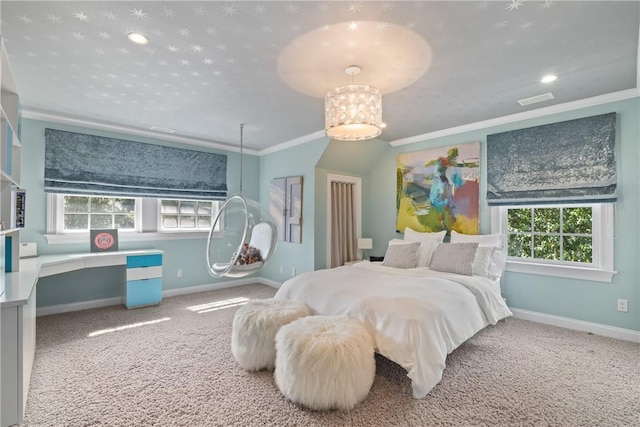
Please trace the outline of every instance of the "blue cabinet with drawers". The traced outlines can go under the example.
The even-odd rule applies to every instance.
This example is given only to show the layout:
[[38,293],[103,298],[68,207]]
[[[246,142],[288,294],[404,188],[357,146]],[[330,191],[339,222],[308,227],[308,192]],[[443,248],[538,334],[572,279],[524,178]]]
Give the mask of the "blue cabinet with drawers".
[[123,299],[123,304],[128,308],[133,308],[159,304],[162,299],[162,254],[147,254],[143,255],[131,255],[127,256],[126,282],[124,286]]

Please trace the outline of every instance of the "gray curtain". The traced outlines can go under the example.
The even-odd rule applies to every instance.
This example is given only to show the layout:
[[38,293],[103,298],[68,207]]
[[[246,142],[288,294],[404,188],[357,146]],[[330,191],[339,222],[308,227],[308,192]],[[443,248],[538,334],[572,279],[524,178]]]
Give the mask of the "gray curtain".
[[616,192],[617,172],[615,152],[616,126],[616,113],[600,115],[491,135],[487,135],[487,201],[489,205],[506,205],[529,204],[614,202],[617,198]]
[[355,260],[357,256],[357,246],[355,208],[354,191],[355,185],[351,183],[337,182],[331,182],[331,268],[341,266],[348,261]]
[[90,194],[115,196],[210,200],[218,200],[225,199],[227,194],[226,175],[226,156],[213,153],[82,134],[51,129],[45,129],[45,161],[44,182],[45,192],[72,194]]

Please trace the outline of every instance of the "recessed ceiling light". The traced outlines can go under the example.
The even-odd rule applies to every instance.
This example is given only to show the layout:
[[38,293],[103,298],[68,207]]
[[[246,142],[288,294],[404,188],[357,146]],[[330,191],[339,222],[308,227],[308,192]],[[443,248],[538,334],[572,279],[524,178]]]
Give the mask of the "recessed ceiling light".
[[149,39],[145,36],[139,33],[135,32],[129,32],[128,35],[128,39],[133,42],[139,44],[147,44],[149,43]]
[[548,74],[548,75],[543,76],[541,80],[542,83],[550,83],[556,80],[557,78],[557,76],[552,74]]

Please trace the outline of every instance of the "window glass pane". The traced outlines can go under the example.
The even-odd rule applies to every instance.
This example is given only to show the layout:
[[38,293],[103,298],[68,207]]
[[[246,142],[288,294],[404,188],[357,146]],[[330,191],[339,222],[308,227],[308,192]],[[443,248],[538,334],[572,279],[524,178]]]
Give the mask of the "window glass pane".
[[522,232],[531,231],[531,208],[519,208],[517,209],[508,209],[508,232]]
[[560,236],[556,235],[534,235],[534,258],[552,260],[560,260]]
[[128,214],[124,215],[115,215],[114,220],[115,224],[115,228],[122,229],[134,229],[135,227],[135,215],[133,214]]
[[91,212],[103,213],[104,212],[113,212],[113,199],[106,197],[91,197]]
[[564,233],[581,234],[592,234],[592,208],[588,207],[580,207],[576,208],[563,208],[563,229]]
[[212,211],[212,203],[210,202],[203,202],[201,201],[197,203],[197,214],[200,215],[211,215]]
[[64,212],[88,212],[89,206],[89,198],[84,196],[64,196]]
[[196,221],[195,220],[196,217],[191,215],[187,215],[183,216],[180,216],[180,228],[195,228]]
[[211,226],[211,217],[205,217],[199,216],[197,220],[197,227],[200,228],[205,228],[209,229]]
[[531,258],[531,254],[532,234],[509,234],[508,237],[508,255],[514,257],[527,258]]
[[109,228],[113,228],[112,214],[92,214],[90,220],[90,228],[93,229]]
[[180,204],[180,214],[195,214],[196,210],[196,202],[194,201],[181,201]]
[[162,228],[177,228],[178,226],[178,216],[176,215],[163,215],[162,218]]
[[592,263],[592,241],[591,237],[566,236],[563,238],[564,260],[568,261]]
[[177,200],[162,200],[161,203],[161,213],[173,214],[178,213],[178,209],[179,201]]
[[560,208],[534,208],[534,231],[538,232],[549,233],[560,233]]
[[123,198],[114,198],[113,200],[114,212],[131,213],[135,212],[135,199]]
[[84,230],[88,229],[88,214],[64,214],[64,229],[71,230],[80,230],[84,229]]

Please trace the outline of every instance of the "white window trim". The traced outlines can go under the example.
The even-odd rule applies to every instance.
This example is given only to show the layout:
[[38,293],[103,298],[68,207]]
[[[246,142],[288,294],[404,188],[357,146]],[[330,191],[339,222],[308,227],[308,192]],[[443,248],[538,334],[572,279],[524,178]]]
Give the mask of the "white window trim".
[[[507,258],[506,271],[520,273],[558,277],[611,283],[613,275],[618,271],[613,270],[614,258],[614,227],[615,207],[610,203],[588,205],[592,207],[594,228],[593,233],[593,265],[588,267],[545,262],[540,260],[532,261],[526,261],[522,259]],[[499,233],[507,236],[507,212],[508,206],[502,207],[491,207],[491,233]]]
[[[136,209],[136,230],[122,230],[118,236],[118,240],[122,242],[154,241],[169,240],[207,239],[208,231],[197,230],[184,231],[157,231],[158,217],[158,204],[156,199],[143,198],[137,199],[136,204],[141,209]],[[63,196],[47,192],[47,217],[45,238],[48,244],[64,244],[89,243],[89,232],[83,231],[76,232],[58,233],[57,231],[63,229]],[[212,237],[218,237],[222,233],[214,233]]]

